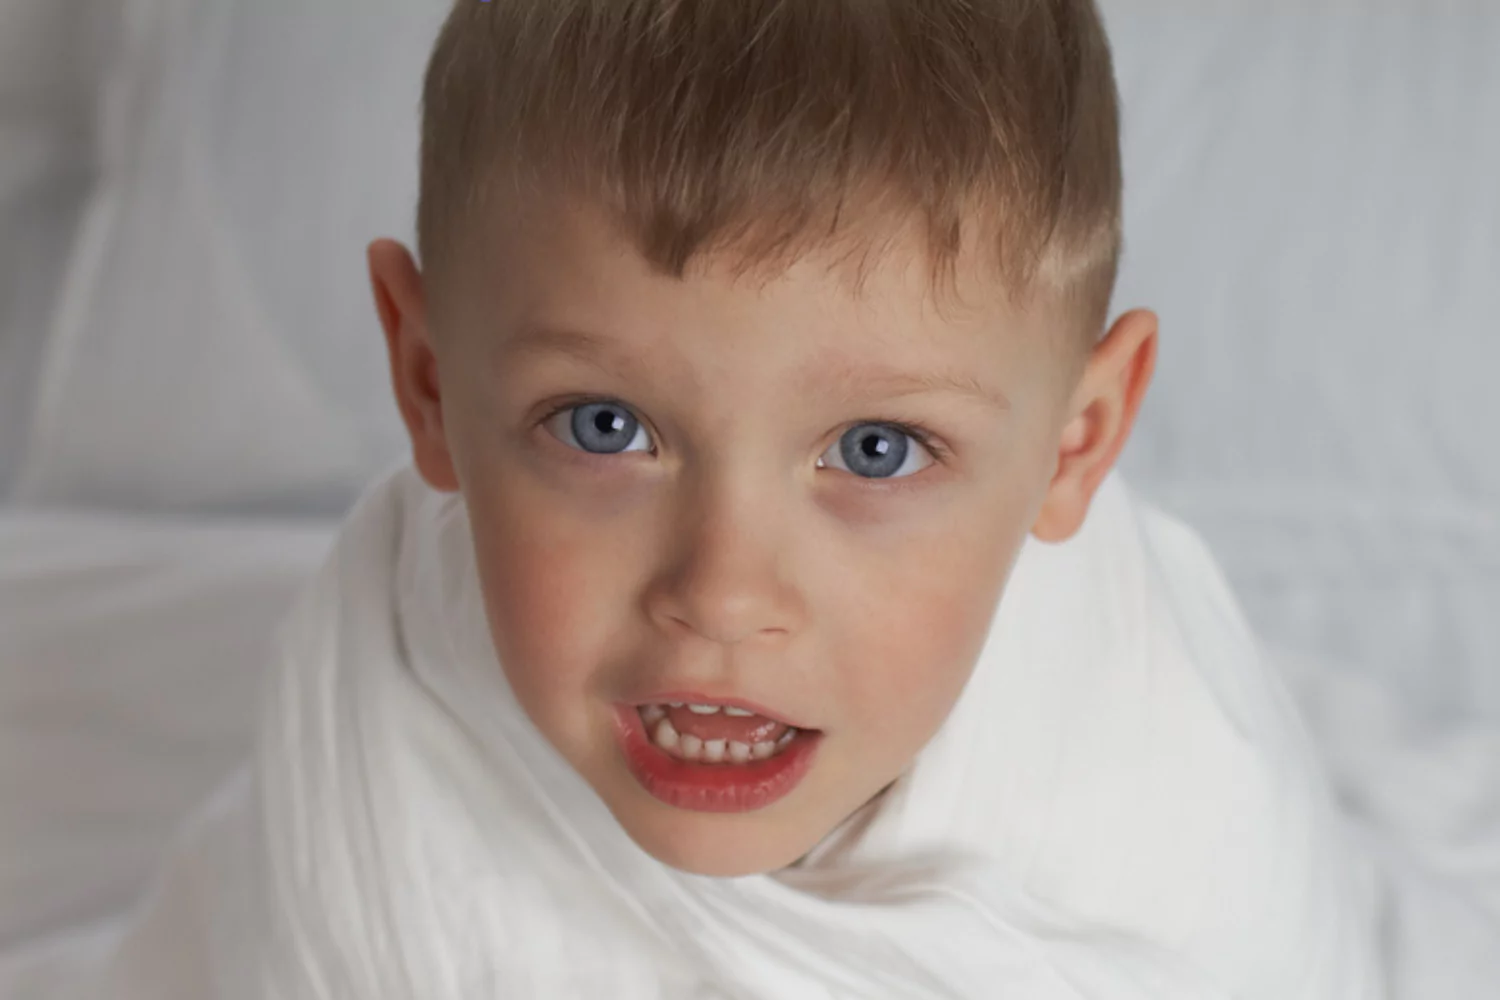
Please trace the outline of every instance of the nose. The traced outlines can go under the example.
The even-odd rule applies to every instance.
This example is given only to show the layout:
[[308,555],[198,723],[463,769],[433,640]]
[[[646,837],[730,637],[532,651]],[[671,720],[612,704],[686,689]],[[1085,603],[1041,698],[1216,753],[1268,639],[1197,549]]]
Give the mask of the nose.
[[699,491],[699,496],[684,501],[672,526],[667,558],[649,587],[646,600],[650,618],[667,629],[687,630],[727,647],[760,636],[792,632],[802,616],[801,598],[786,576],[788,557],[784,525],[766,499],[764,489],[733,490],[726,485]]

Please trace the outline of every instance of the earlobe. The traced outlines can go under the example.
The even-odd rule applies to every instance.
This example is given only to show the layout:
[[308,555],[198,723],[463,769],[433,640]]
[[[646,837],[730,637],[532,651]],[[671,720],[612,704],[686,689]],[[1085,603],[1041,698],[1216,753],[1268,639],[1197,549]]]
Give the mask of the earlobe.
[[446,492],[457,492],[458,482],[445,430],[437,362],[429,335],[422,277],[408,249],[393,240],[378,240],[369,246],[367,257],[376,308],[384,332],[395,400],[412,442],[414,466],[432,488]]
[[1104,340],[1096,346],[1076,390],[1069,411],[1070,415],[1059,437],[1056,467],[1032,534],[1043,542],[1062,542],[1073,536],[1082,526],[1095,493],[1117,461],[1128,439],[1155,370],[1159,321],[1153,312],[1137,309],[1120,317]]

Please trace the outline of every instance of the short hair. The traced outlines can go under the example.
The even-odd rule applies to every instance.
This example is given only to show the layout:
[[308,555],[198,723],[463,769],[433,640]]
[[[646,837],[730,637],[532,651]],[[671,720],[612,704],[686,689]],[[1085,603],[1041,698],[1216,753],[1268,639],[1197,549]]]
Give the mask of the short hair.
[[443,268],[458,225],[484,205],[502,175],[565,183],[602,203],[653,267],[680,277],[696,254],[733,250],[748,264],[788,263],[807,250],[845,240],[868,251],[902,224],[922,225],[934,278],[952,270],[963,246],[986,246],[1007,292],[1022,299],[1041,286],[1067,297],[1095,338],[1106,320],[1120,255],[1122,187],[1118,98],[1109,46],[1094,0],[458,0],[440,33],[425,78],[418,239],[424,269]]

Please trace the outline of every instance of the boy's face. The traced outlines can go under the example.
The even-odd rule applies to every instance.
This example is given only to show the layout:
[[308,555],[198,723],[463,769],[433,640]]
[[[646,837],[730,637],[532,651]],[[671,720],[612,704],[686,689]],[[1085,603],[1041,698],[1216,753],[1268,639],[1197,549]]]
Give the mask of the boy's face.
[[[476,254],[452,266],[439,301],[427,302],[411,261],[391,244],[371,251],[400,403],[426,480],[465,495],[494,644],[516,696],[540,731],[589,783],[639,845],[665,863],[699,874],[742,875],[789,865],[898,776],[943,722],[971,673],[1014,557],[1029,530],[1053,541],[1072,533],[1128,430],[1141,389],[1067,363],[1045,311],[1020,316],[978,271],[959,270],[959,300],[935,300],[921,255],[895,251],[872,268],[858,291],[829,257],[809,256],[770,281],[736,278],[727,261],[702,260],[681,280],[659,275],[598,214],[541,203],[489,230]],[[752,705],[771,717],[695,713],[670,701]],[[1138,380],[1149,377],[1155,323],[1130,352]],[[1120,387],[1114,407],[1097,405],[1100,385]]]

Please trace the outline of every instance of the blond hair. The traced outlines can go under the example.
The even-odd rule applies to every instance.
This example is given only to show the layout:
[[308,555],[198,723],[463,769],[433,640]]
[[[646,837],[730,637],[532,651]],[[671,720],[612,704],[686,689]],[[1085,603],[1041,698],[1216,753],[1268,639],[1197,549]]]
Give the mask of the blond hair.
[[678,277],[699,252],[734,250],[748,263],[787,263],[806,250],[846,240],[870,249],[874,224],[921,224],[935,277],[951,273],[961,249],[972,242],[988,249],[1008,292],[1019,297],[1043,287],[1066,296],[1095,337],[1106,317],[1120,250],[1121,180],[1117,94],[1108,44],[1094,0],[458,0],[438,39],[425,80],[418,251],[427,270],[444,267],[461,219],[483,206],[501,174],[564,183],[604,204],[652,265]]

